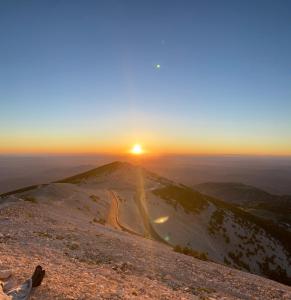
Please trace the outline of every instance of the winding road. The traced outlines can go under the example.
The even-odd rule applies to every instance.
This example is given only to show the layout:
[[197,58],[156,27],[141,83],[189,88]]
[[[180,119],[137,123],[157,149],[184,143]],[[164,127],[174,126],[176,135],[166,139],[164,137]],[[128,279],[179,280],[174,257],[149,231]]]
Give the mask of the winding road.
[[111,225],[113,227],[117,229],[122,230],[135,235],[142,236],[142,235],[132,230],[126,226],[121,223],[119,219],[119,201],[118,196],[116,192],[111,190],[108,190],[109,195],[111,198],[111,203],[109,211],[107,218],[107,223]]
[[111,198],[111,203],[109,211],[107,218],[107,223],[111,225],[113,227],[117,229],[125,231],[132,234],[149,238],[163,243],[168,245],[168,244],[165,240],[160,237],[151,224],[148,216],[144,207],[142,199],[143,199],[142,195],[137,195],[136,199],[136,203],[139,211],[140,217],[143,223],[144,227],[146,231],[146,235],[144,236],[129,228],[120,222],[119,217],[119,200],[118,196],[116,192],[108,189],[108,193]]

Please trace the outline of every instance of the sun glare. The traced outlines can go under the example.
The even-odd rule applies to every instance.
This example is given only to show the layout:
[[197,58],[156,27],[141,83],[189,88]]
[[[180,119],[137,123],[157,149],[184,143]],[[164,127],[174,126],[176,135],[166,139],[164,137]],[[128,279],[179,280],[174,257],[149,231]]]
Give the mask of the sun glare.
[[140,144],[136,144],[132,147],[131,152],[131,153],[135,155],[139,155],[143,153],[143,150],[141,145]]

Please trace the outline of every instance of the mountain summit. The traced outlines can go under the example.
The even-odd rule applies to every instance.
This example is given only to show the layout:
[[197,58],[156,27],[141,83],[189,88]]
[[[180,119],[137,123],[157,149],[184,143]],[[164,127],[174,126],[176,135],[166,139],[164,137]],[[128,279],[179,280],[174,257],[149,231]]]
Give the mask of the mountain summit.
[[[260,275],[288,284],[290,283],[290,246],[288,240],[276,226],[271,225],[231,204],[203,194],[188,187],[173,182],[138,166],[122,162],[114,162],[53,183],[35,186],[2,195],[0,203],[1,214],[0,225],[8,235],[0,236],[0,245],[6,262],[13,263],[17,257],[23,257],[25,263],[31,253],[34,261],[43,259],[42,253],[46,253],[45,263],[54,265],[58,262],[53,257],[70,269],[80,268],[80,272],[93,272],[96,284],[93,289],[103,299],[129,299],[116,288],[115,292],[110,291],[106,282],[107,275],[123,286],[126,294],[131,292],[142,298],[144,294],[153,299],[161,299],[161,293],[171,294],[168,299],[196,299],[196,296],[210,296],[214,299],[225,299],[243,298],[253,299],[257,294],[257,290],[249,286],[256,284],[263,298],[259,299],[274,299],[269,294],[270,285],[275,287],[273,292],[280,290],[281,295],[289,295],[290,289],[258,277],[224,267],[220,264]],[[152,285],[160,292],[151,295],[151,291],[141,292],[141,284]],[[77,287],[75,299],[81,299],[79,293],[84,287]],[[61,283],[71,278],[65,279],[55,272],[54,274]],[[171,249],[199,258],[200,260],[176,253]],[[92,279],[82,278],[83,284],[92,283]],[[88,292],[87,299],[97,299]],[[102,272],[97,276],[94,270],[97,269]],[[126,276],[127,284],[119,275]],[[70,299],[66,296],[57,299]]]

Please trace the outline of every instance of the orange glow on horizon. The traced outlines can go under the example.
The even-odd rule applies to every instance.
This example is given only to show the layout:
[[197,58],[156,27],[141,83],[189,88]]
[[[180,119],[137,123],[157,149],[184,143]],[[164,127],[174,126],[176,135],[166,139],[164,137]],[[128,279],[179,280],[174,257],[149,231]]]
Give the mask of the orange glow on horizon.
[[65,139],[63,135],[57,136],[24,136],[16,138],[11,136],[2,138],[0,148],[0,154],[87,154],[138,155],[155,156],[171,154],[184,155],[256,155],[291,156],[291,143],[287,141],[273,143],[267,140],[250,140],[246,141],[242,140],[216,139],[196,138],[195,142],[181,138],[172,139],[165,136],[163,140],[158,136],[147,134],[139,134],[144,143],[146,148],[139,144],[134,145],[130,150],[128,146],[135,137],[129,134],[120,136],[96,138],[92,136],[71,136]]
[[131,152],[131,154],[135,155],[139,155],[143,154],[143,150],[141,145],[139,144],[135,144],[132,148],[130,152]]

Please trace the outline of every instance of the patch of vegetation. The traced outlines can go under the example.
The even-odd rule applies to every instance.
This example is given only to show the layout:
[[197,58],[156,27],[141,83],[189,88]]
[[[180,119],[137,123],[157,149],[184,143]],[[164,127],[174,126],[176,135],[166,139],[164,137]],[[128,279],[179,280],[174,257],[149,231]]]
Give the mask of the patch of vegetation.
[[77,242],[72,242],[69,244],[67,244],[67,247],[71,250],[77,250],[81,247],[80,246]]
[[248,248],[245,252],[246,257],[249,258],[252,256],[255,256],[257,254],[256,251],[252,251],[249,249]]
[[210,234],[214,234],[217,232],[218,232],[223,229],[223,225],[224,221],[225,213],[222,209],[217,209],[212,213],[211,218],[208,225],[208,231]]
[[35,197],[31,196],[27,196],[29,195],[23,197],[24,202],[25,201],[32,202],[33,203],[37,203],[37,201]]
[[101,198],[95,195],[90,195],[89,198],[94,202],[96,202]]
[[106,222],[106,220],[102,218],[96,219],[98,218],[93,218],[93,222],[96,223],[98,223],[104,225]]
[[154,190],[153,194],[165,200],[170,204],[176,208],[177,207],[177,203],[181,205],[186,213],[191,213],[189,212],[195,213],[199,212],[208,206],[208,203],[206,199],[207,197],[187,187],[181,186],[171,185],[158,189]]
[[197,292],[202,293],[211,293],[215,292],[215,289],[210,288],[206,287],[197,287],[196,290]]
[[224,225],[223,227],[225,221],[227,221],[226,216],[226,214],[224,210],[218,208],[217,210],[212,213],[211,218],[208,224],[208,229],[207,227],[209,234],[215,235],[213,234],[218,233],[220,233],[224,239],[226,244],[230,244],[230,238],[227,233],[227,230]]
[[83,206],[85,210],[89,211],[90,213],[90,207],[88,205],[84,204]]
[[46,232],[35,232],[35,234],[36,234],[40,237],[49,238],[47,239],[52,239],[53,237],[50,233]]
[[271,266],[269,265],[273,263],[273,258],[266,257],[264,261],[265,262],[259,263],[259,264],[262,274],[268,278],[282,283],[287,285],[291,285],[291,279],[288,275],[286,271],[287,270],[282,269],[279,265],[277,265],[273,268],[269,267]]
[[251,214],[231,204],[209,196],[208,200],[218,207],[224,210],[229,210],[236,216],[236,220],[239,224],[248,228],[250,232],[258,233],[262,233],[262,228],[270,238],[272,237],[281,242],[286,250],[289,261],[291,264],[291,242],[290,244],[291,236],[291,232],[277,225],[270,220],[265,220],[261,218]]
[[229,265],[231,265],[231,262],[226,258],[228,257],[224,257],[224,264]]
[[208,255],[207,253],[196,251],[188,247],[181,247],[180,245],[176,245],[173,250],[176,252],[180,253],[197,258],[201,260],[207,261],[209,260]]
[[27,212],[27,217],[29,218],[33,218],[33,214],[31,212]]
[[240,252],[235,253],[231,252],[228,253],[229,258],[231,258],[234,264],[240,268],[244,269],[245,270],[250,271],[250,269],[249,265],[242,260],[243,254],[243,253],[239,251]]
[[228,245],[230,243],[230,239],[229,236],[225,235],[224,236],[225,241]]

